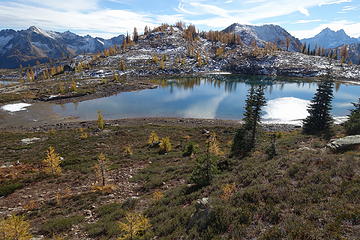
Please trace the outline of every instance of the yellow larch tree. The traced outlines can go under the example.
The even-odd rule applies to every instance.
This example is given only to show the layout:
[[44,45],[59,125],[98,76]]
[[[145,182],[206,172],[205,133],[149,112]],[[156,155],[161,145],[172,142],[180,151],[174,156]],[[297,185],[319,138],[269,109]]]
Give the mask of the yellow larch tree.
[[217,140],[216,134],[214,133],[212,133],[209,137],[207,141],[207,146],[209,153],[210,153],[216,156],[220,156],[224,154],[223,153],[220,149],[219,144]]
[[97,124],[99,129],[104,129],[105,125],[104,117],[103,116],[101,112],[99,111],[98,110],[98,115]]
[[30,224],[29,222],[25,220],[23,216],[17,216],[13,215],[5,219],[1,220],[0,221],[0,239],[5,240],[28,240],[32,239],[32,235],[30,233]]
[[160,146],[160,154],[164,154],[170,152],[172,149],[172,147],[169,136],[164,138],[163,137],[160,141],[159,148]]
[[152,131],[149,136],[148,143],[148,145],[153,145],[159,143],[159,138],[157,134],[155,133],[157,132]]
[[106,179],[107,165],[107,161],[106,156],[102,153],[100,153],[98,157],[98,162],[95,166],[95,172],[97,177],[97,181],[100,186],[104,187],[106,184]]
[[61,164],[61,159],[60,155],[55,152],[55,148],[51,146],[50,146],[48,150],[47,151],[47,155],[45,159],[43,161],[44,166],[45,164],[45,168],[44,170],[47,174],[56,175],[61,175],[62,171],[60,164]]
[[141,214],[139,213],[135,213],[131,212],[126,214],[125,220],[118,223],[120,229],[123,233],[123,235],[117,239],[120,240],[131,240],[135,239],[143,234],[149,229],[151,228],[151,225],[148,219]]

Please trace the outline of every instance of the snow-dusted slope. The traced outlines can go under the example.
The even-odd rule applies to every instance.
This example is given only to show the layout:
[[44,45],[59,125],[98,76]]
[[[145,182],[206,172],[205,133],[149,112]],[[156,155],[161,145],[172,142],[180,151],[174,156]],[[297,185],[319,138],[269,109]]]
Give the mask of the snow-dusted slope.
[[279,47],[286,50],[286,39],[290,39],[290,44],[289,51],[299,51],[300,49],[301,43],[298,39],[294,37],[281,27],[277,25],[261,25],[263,26],[244,25],[235,23],[230,26],[222,31],[227,32],[234,32],[240,36],[244,44],[249,45],[255,40],[258,46],[263,47],[267,41],[268,42],[275,43]]
[[311,46],[309,47],[313,50],[316,46],[320,47],[327,48],[335,48],[343,45],[348,44],[360,43],[360,39],[352,38],[346,34],[344,30],[342,30],[334,31],[329,28],[326,28],[323,30],[318,34],[312,38],[302,39],[301,42]]
[[0,31],[0,68],[15,68],[22,64],[23,66],[34,64],[36,61],[45,62],[51,59],[57,59],[66,56],[72,56],[84,53],[93,53],[101,51],[114,45],[120,45],[124,39],[123,35],[108,40],[100,38],[95,38],[88,36],[83,37],[70,32],[69,31],[62,33],[51,31],[47,31],[34,26],[33,26],[28,29],[19,31],[9,30],[4,30]]

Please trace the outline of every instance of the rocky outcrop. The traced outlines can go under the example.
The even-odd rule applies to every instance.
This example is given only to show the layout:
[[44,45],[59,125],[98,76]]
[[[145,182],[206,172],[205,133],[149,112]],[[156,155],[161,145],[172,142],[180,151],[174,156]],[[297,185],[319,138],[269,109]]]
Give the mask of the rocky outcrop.
[[195,213],[192,215],[189,221],[187,228],[187,230],[189,230],[194,227],[197,227],[200,231],[205,230],[213,218],[213,211],[209,204],[209,199],[207,198],[203,198],[196,201],[196,206],[195,204],[196,209]]
[[335,151],[335,152],[348,150],[355,149],[360,147],[360,135],[355,135],[353,136],[349,136],[342,138],[333,140],[326,146],[329,148],[333,151]]

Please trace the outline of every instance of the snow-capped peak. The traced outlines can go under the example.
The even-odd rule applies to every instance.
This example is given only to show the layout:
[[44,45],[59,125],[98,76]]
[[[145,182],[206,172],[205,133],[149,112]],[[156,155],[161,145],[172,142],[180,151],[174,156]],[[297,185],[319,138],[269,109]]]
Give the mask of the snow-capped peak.
[[355,38],[353,38],[346,34],[346,32],[342,29],[335,31],[329,28],[324,28],[321,32],[314,36],[314,37],[301,40],[304,44],[305,43],[310,46],[311,49],[315,48],[316,46],[320,47],[329,48],[335,48],[341,46],[345,44],[351,44],[359,42],[359,40]]
[[42,29],[35,26],[31,26],[28,30],[30,30],[30,31],[44,36],[50,38],[55,39],[57,38],[59,34],[55,32],[51,31],[46,31]]

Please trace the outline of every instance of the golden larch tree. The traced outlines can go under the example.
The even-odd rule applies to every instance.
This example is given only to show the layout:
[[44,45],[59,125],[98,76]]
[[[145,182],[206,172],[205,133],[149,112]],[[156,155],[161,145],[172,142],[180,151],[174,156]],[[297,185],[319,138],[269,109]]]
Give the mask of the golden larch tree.
[[170,152],[172,150],[172,146],[170,140],[170,138],[169,137],[165,137],[160,140],[160,145],[159,143],[160,151],[159,149],[160,154],[164,154]]
[[159,143],[159,138],[157,134],[155,133],[157,132],[152,131],[149,136],[148,143],[148,145],[153,145]]
[[219,156],[223,155],[223,153],[220,149],[219,144],[217,140],[216,134],[214,133],[212,133],[209,137],[207,141],[207,148],[209,152],[210,153],[214,155]]
[[101,186],[105,186],[106,184],[106,179],[107,165],[107,161],[106,156],[102,153],[100,153],[98,157],[98,162],[95,166],[95,171],[97,179],[98,184]]
[[25,220],[23,216],[17,216],[13,215],[5,219],[1,220],[0,221],[0,239],[5,240],[28,240],[32,239],[32,235],[30,233],[30,224],[29,222]]
[[55,148],[51,146],[50,146],[47,152],[46,158],[43,161],[44,166],[45,164],[44,172],[45,170],[45,173],[53,175],[61,175],[62,171],[61,167],[60,165],[62,160],[61,159],[60,155],[55,152]]
[[99,111],[98,110],[98,115],[97,124],[99,129],[104,129],[105,125],[104,117],[103,116],[101,112]]
[[151,228],[151,225],[148,219],[141,214],[139,213],[133,213],[131,212],[126,214],[125,220],[118,223],[120,229],[123,233],[123,235],[117,239],[120,240],[131,240],[135,239],[143,234],[149,229]]

